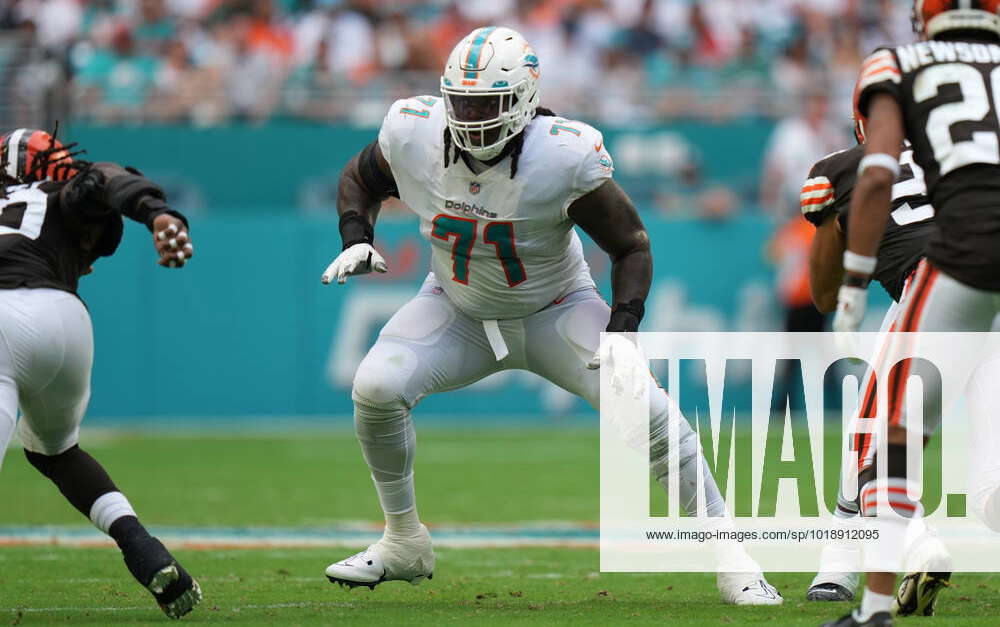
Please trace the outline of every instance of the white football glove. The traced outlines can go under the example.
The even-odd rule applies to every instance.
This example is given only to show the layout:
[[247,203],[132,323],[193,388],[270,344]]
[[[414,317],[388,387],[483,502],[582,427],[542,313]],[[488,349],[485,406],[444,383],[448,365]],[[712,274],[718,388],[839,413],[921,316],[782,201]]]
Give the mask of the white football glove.
[[[597,350],[587,364],[587,369],[594,370],[601,368],[602,364],[606,367],[613,369],[620,363],[623,355],[628,355],[624,358],[631,358],[635,354],[642,355],[642,352],[633,336],[618,334],[613,334],[608,337],[603,346],[599,346]],[[606,352],[602,360],[602,349]]]
[[843,332],[854,332],[859,329],[865,314],[867,292],[865,288],[842,285],[839,289],[837,307],[832,326],[834,331]]
[[587,368],[591,370],[602,368],[610,370],[614,379],[635,378],[642,378],[634,375],[638,371],[645,376],[649,370],[648,360],[646,359],[642,350],[633,338],[622,334],[614,334],[608,336],[602,345],[587,364]]
[[599,347],[585,367],[590,370],[595,370],[600,368],[601,362],[601,350]]
[[351,246],[342,252],[327,268],[321,278],[322,284],[328,284],[335,279],[338,284],[344,284],[348,276],[367,274],[373,270],[380,273],[388,272],[385,260],[369,243],[359,243]]

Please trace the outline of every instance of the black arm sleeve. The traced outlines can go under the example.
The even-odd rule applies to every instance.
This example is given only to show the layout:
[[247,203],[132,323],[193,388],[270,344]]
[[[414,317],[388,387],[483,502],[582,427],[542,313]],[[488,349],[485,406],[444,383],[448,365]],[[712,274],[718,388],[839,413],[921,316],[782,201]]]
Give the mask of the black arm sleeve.
[[113,212],[144,224],[151,230],[154,218],[161,214],[166,213],[178,218],[187,226],[187,219],[180,213],[168,207],[162,188],[143,176],[137,170],[106,162],[93,164],[73,178],[60,193],[62,206],[65,212],[82,221],[101,218],[106,214]]
[[159,215],[166,213],[178,218],[188,227],[188,222],[182,214],[169,208],[163,190],[136,170],[105,162],[90,165],[67,182],[51,192],[57,195],[59,210],[67,226],[80,233],[94,232],[95,225],[104,225],[93,249],[100,256],[112,255],[122,238],[122,215],[144,224],[152,231],[153,220]]
[[160,214],[166,213],[178,218],[187,226],[187,218],[180,213],[167,207],[165,194],[161,187],[143,176],[133,168],[125,168],[109,163],[99,163],[94,165],[105,175],[106,180],[103,190],[103,199],[107,205],[124,216],[146,225],[152,231],[153,220]]
[[376,160],[375,149],[378,144],[377,139],[365,147],[361,152],[358,159],[358,167],[361,180],[366,189],[374,196],[381,198],[391,197],[400,198],[396,182],[392,177],[387,175],[379,166]]

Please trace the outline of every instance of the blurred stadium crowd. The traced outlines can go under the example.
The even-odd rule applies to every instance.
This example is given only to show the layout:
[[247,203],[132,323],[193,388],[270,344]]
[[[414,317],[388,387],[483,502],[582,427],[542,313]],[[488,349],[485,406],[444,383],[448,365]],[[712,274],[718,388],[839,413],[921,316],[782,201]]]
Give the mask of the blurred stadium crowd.
[[750,115],[779,116],[796,109],[801,95],[817,89],[832,95],[834,111],[849,111],[850,92],[860,59],[876,45],[910,38],[906,1],[895,0],[421,0],[0,0],[0,61],[4,68],[30,68],[6,84],[10,101],[36,113],[41,106],[61,106],[74,117],[100,121],[179,121],[208,126],[232,120],[261,121],[282,116],[373,124],[381,120],[386,104],[399,95],[433,91],[446,54],[461,36],[480,24],[501,23],[520,29],[540,54],[545,78],[543,104],[603,123],[638,123],[688,116],[719,119]]

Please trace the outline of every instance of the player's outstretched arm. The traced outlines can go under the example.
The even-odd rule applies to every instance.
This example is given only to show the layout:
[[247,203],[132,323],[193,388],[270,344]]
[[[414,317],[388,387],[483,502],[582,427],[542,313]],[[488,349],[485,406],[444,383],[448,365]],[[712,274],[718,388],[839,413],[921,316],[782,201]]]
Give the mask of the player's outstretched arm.
[[[117,164],[108,162],[99,162],[90,165],[71,180],[60,192],[60,204],[65,215],[70,217],[71,224],[74,220],[96,218],[98,214],[117,213],[144,224],[152,232],[154,246],[159,256],[158,264],[165,267],[183,267],[193,255],[193,245],[190,239],[188,223],[184,215],[168,206],[163,189],[133,168],[125,168]],[[110,254],[118,244],[112,245],[105,254]]]
[[847,247],[843,262],[845,272],[842,285],[838,293],[837,312],[834,321],[834,331],[857,331],[864,316],[867,286],[875,268],[877,251],[891,211],[891,190],[900,171],[898,160],[905,135],[901,109],[896,99],[888,93],[876,93],[871,99],[868,109],[868,131],[865,156],[861,161],[857,183],[853,191],[848,229]]
[[606,331],[635,332],[644,314],[644,302],[648,294],[652,278],[652,258],[648,234],[632,202],[615,181],[609,179],[596,189],[578,199],[569,206],[568,216],[587,233],[599,247],[609,255],[612,261],[612,312]]
[[320,280],[325,284],[335,281],[342,285],[349,276],[372,272],[387,272],[387,266],[384,259],[374,248],[374,227],[382,201],[391,196],[398,196],[397,186],[388,163],[382,153],[377,141],[367,146],[350,160],[341,172],[337,198],[340,221],[339,227],[343,244],[341,254],[328,266]]
[[836,310],[837,300],[837,293],[843,278],[842,260],[845,247],[844,237],[836,214],[831,214],[818,226],[810,247],[809,260],[809,280],[812,299],[817,309],[824,314]]

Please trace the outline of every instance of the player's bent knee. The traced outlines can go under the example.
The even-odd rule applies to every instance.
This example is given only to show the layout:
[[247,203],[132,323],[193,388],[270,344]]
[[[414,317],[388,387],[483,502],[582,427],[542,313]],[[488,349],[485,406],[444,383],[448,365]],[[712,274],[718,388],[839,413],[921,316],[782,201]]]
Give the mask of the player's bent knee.
[[19,434],[23,447],[27,451],[46,456],[56,456],[68,452],[78,444],[79,436],[78,422],[68,428],[61,426],[49,429],[37,429],[28,424],[23,417],[19,429]]
[[356,404],[374,408],[394,409],[400,407],[406,407],[412,400],[408,387],[411,381],[421,370],[416,354],[410,346],[404,343],[380,340],[369,352],[358,368],[352,385],[352,396]]
[[352,397],[357,404],[374,408],[392,408],[405,405],[403,384],[398,372],[391,368],[381,368],[377,369],[359,369],[355,377],[352,389]]

